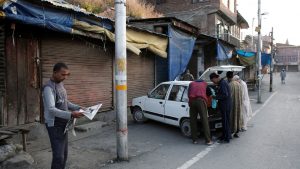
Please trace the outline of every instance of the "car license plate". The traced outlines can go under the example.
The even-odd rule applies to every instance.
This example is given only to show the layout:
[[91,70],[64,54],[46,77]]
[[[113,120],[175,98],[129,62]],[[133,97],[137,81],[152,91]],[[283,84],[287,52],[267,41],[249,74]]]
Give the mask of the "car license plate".
[[215,126],[215,128],[222,128],[222,123],[216,123]]

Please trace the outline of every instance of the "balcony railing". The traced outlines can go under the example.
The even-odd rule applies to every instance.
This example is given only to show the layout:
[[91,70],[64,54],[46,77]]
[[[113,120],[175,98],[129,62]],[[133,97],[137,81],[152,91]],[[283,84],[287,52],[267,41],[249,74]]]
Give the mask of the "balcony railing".
[[216,38],[221,39],[231,44],[232,45],[234,45],[236,47],[240,47],[240,39],[230,34],[226,33],[227,34],[218,34],[216,37]]

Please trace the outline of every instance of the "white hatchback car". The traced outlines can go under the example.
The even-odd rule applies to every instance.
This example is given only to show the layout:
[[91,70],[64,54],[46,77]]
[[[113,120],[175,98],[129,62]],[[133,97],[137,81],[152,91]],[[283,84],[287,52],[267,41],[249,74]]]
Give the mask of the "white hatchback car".
[[[133,116],[134,121],[140,123],[144,122],[149,119],[172,125],[180,127],[181,131],[184,135],[189,137],[191,135],[189,114],[188,95],[188,88],[191,81],[171,81],[167,82],[164,82],[158,85],[145,96],[138,97],[132,100],[131,112]],[[239,66],[231,66],[217,66],[209,68],[204,72],[200,78],[201,79],[207,82],[212,89],[216,90],[216,86],[210,82],[209,75],[213,72],[217,72],[221,77],[225,77],[227,71],[232,71],[237,72],[241,71],[245,67]],[[218,108],[214,109],[208,106],[208,111],[210,126],[211,129],[217,129],[222,127],[221,119],[221,115],[218,110]]]

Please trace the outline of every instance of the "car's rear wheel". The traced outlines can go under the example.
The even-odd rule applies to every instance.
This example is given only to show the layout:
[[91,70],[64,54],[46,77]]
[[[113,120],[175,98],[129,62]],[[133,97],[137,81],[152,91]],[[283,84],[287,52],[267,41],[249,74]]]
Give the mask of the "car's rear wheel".
[[134,121],[138,123],[142,123],[146,121],[147,119],[144,115],[144,113],[141,109],[140,107],[135,107],[133,110],[132,114],[133,118]]
[[188,118],[185,119],[184,118],[180,124],[180,128],[183,135],[187,137],[191,137],[191,132],[190,119],[186,119]]

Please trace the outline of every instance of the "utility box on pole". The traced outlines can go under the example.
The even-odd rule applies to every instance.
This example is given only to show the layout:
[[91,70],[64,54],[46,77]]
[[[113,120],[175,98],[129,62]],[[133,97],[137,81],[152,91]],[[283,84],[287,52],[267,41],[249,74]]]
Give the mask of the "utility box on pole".
[[117,160],[128,160],[128,139],[127,116],[127,66],[126,31],[126,0],[115,0],[115,63],[116,97],[116,115],[117,149]]

